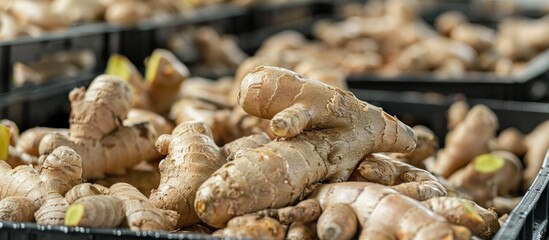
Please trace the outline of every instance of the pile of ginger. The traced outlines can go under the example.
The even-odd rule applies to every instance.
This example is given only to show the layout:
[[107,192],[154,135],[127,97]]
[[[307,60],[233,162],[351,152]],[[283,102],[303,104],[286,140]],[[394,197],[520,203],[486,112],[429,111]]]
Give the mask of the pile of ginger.
[[370,1],[363,5],[354,2],[349,8],[353,11],[347,11],[347,16],[343,21],[320,20],[313,27],[314,40],[310,41],[297,32],[282,32],[265,41],[254,57],[276,62],[289,69],[295,69],[297,63],[310,62],[323,68],[335,68],[348,75],[374,73],[390,77],[404,74],[433,73],[442,79],[463,77],[465,74],[483,72],[493,73],[499,76],[512,76],[518,74],[527,67],[529,62],[549,47],[549,17],[534,19],[523,17],[509,17],[501,21],[495,29],[471,22],[462,12],[452,11],[441,14],[432,25],[424,21],[418,13],[421,8],[420,2],[405,0],[390,0],[386,1]]
[[[542,124],[522,141],[505,139],[504,135],[520,138],[518,134],[504,133],[494,142],[498,119],[487,107],[451,107],[452,130],[444,149],[439,151],[436,137],[425,127],[409,127],[380,108],[358,99],[346,89],[344,76],[317,68],[304,75],[280,67],[241,65],[234,80],[224,79],[215,82],[190,76],[188,69],[169,51],[158,49],[147,59],[145,74],[141,75],[126,57],[113,55],[105,74],[97,77],[88,88],[76,88],[69,95],[72,108],[68,129],[32,128],[20,134],[15,124],[5,119],[0,124],[0,177],[0,220],[6,221],[99,228],[128,228],[135,231],[152,230],[182,233],[203,233],[226,237],[288,239],[470,239],[474,236],[486,239],[492,237],[505,221],[505,211],[498,208],[497,198],[508,200],[520,187],[503,184],[513,172],[526,188],[532,179],[528,172],[539,171],[541,150],[535,146],[547,146],[547,123]],[[528,159],[523,181],[520,172],[523,166],[509,154],[522,152]],[[488,186],[476,191],[477,184],[466,180],[478,179]],[[488,199],[478,192],[492,190]],[[469,155],[457,156],[467,148],[471,148]],[[523,142],[521,146],[510,147],[509,143]]]

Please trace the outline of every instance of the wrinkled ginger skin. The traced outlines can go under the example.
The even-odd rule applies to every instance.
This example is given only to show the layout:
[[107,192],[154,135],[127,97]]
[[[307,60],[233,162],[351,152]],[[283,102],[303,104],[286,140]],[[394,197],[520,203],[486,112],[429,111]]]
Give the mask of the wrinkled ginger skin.
[[91,196],[100,195],[104,195],[108,193],[108,188],[98,184],[84,183],[82,183],[75,186],[71,189],[65,194],[65,198],[69,204],[73,203],[77,200],[84,197]]
[[395,190],[385,186],[377,184],[365,182],[346,182],[323,185],[317,188],[309,197],[319,201],[323,209],[338,204],[345,204],[352,208],[357,217],[359,225],[362,229],[358,239],[471,239],[471,232],[466,228],[449,223],[442,217],[432,212],[421,204],[421,203],[399,193]]
[[51,128],[41,127],[37,127],[28,129],[20,135],[20,141],[17,142],[16,148],[19,150],[27,153],[34,156],[39,156],[39,147],[40,143],[44,136],[50,133],[58,132],[65,135],[68,135],[68,129]]
[[[38,224],[63,225],[63,221],[66,209],[70,206],[62,196],[72,187],[71,184],[81,183],[82,165],[82,160],[75,151],[67,147],[63,146],[56,149],[49,155],[44,160],[40,167],[36,170],[29,165],[25,165],[19,166],[13,169],[4,161],[0,161],[0,182],[4,183],[0,187],[0,199],[4,199],[10,197],[24,197],[31,201],[36,209],[34,216]],[[4,209],[0,209],[0,212],[4,212]]]
[[391,186],[404,195],[420,201],[436,197],[447,196],[447,191],[434,175],[427,171],[393,159],[381,154],[368,154],[362,159],[357,168],[353,173],[349,180],[358,181],[364,181],[382,184],[387,186]]
[[134,187],[126,183],[117,183],[110,187],[109,190],[108,195],[116,197],[122,201],[125,215],[125,224],[132,230],[138,231],[155,230],[163,230],[170,231],[175,229],[179,215],[177,212],[169,210],[164,210],[157,208],[141,193]]
[[36,212],[38,208],[36,207],[31,199],[24,197],[8,197],[0,200],[0,221],[21,222],[30,222],[34,221],[34,212]]
[[[94,195],[81,198],[76,201],[70,206],[65,219],[65,225],[72,226],[103,228],[111,228],[118,227],[124,219],[124,210],[122,201],[116,197],[101,195]],[[71,216],[70,213],[73,208],[79,208],[83,211],[76,216]],[[70,219],[75,218],[77,219]]]
[[150,160],[158,158],[159,154],[154,147],[154,143],[157,136],[153,126],[148,123],[142,123],[131,126],[122,126],[121,120],[125,119],[133,104],[133,96],[129,84],[116,77],[107,75],[99,75],[91,84],[87,91],[82,88],[75,89],[70,93],[71,109],[69,136],[56,133],[45,135],[40,144],[39,151],[41,155],[48,154],[59,146],[68,146],[75,150],[82,158],[83,164],[83,178],[87,179],[104,177],[105,174],[119,175],[125,173],[125,170],[144,160]]
[[472,201],[464,199],[451,197],[440,197],[427,200],[423,202],[427,208],[447,219],[448,222],[464,226],[471,230],[474,235],[482,238],[483,239],[488,239],[494,235],[500,228],[497,215],[492,209],[485,209],[478,205]]
[[198,122],[186,122],[177,126],[171,135],[163,135],[158,138],[156,145],[160,152],[164,153],[168,153],[167,157],[159,164],[161,177],[160,184],[157,189],[152,191],[150,198],[151,203],[159,208],[171,210],[178,212],[180,216],[177,227],[189,226],[201,222],[196,214],[193,205],[197,188],[216,170],[223,165],[226,161],[220,157],[220,150],[213,140],[211,131],[204,123]]
[[415,148],[416,138],[411,128],[384,112],[379,108],[359,100],[352,94],[304,77],[288,70],[274,67],[258,67],[244,78],[239,96],[239,102],[245,111],[254,116],[271,120],[271,131],[280,138],[256,149],[240,151],[233,161],[226,164],[201,185],[196,196],[195,207],[200,218],[208,224],[217,227],[223,227],[232,217],[268,208],[278,208],[286,206],[305,196],[316,183],[327,180],[331,182],[345,181],[363,156],[371,152],[410,152]]
[[496,115],[487,107],[483,105],[475,105],[467,114],[466,118],[452,131],[446,136],[446,147],[438,152],[434,172],[447,178],[459,169],[465,166],[477,156],[490,151],[489,141],[493,138],[498,127],[498,120]]

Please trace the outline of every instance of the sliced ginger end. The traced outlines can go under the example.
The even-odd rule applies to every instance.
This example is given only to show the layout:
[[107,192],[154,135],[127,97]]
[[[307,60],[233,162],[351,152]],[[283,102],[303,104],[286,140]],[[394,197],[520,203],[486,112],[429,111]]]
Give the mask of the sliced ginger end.
[[145,74],[146,81],[149,83],[151,83],[155,80],[155,76],[156,76],[159,70],[161,55],[158,53],[153,52],[153,54],[151,55],[146,67]]
[[81,204],[72,204],[67,210],[65,218],[65,225],[68,226],[78,226],[84,215],[84,206]]
[[4,125],[0,125],[0,160],[7,160],[8,156],[10,141],[10,132],[8,127]]
[[128,60],[124,57],[120,55],[114,54],[109,59],[107,65],[106,71],[105,73],[107,74],[116,76],[126,81],[128,81],[130,77],[131,72],[130,74],[129,66],[127,62]]
[[484,155],[477,156],[474,160],[474,167],[477,172],[484,173],[492,173],[502,168],[505,162],[506,161],[502,158],[498,156],[491,154],[482,154]]

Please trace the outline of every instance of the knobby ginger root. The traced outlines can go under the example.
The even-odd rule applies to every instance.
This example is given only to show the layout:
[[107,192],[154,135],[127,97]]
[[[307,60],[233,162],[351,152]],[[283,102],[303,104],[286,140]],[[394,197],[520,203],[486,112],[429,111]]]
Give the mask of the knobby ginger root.
[[267,216],[273,218],[277,220],[281,223],[286,225],[294,222],[309,223],[317,220],[321,213],[321,208],[319,203],[314,199],[309,199],[302,201],[295,206],[292,206],[279,209],[266,209],[255,213],[255,215],[262,216],[260,217]]
[[500,133],[496,141],[495,149],[498,150],[508,151],[518,156],[523,156],[527,152],[527,148],[525,142],[525,137],[518,129],[514,128],[508,128]]
[[196,214],[193,206],[197,188],[216,170],[223,165],[226,161],[220,157],[220,150],[214,142],[211,131],[204,123],[196,122],[186,122],[177,126],[174,130],[171,135],[163,135],[158,138],[156,145],[159,152],[168,156],[159,164],[161,177],[160,184],[157,189],[152,191],[150,198],[151,202],[159,208],[172,210],[178,212],[180,217],[177,223],[177,227],[187,226],[201,222]]
[[286,236],[286,240],[311,240],[318,239],[316,231],[316,224],[315,222],[306,224],[299,222],[293,222],[288,229]]
[[14,197],[6,197],[0,201],[0,221],[21,222],[34,222],[34,214],[38,209],[32,200],[26,197],[21,197],[18,196]]
[[359,100],[352,94],[307,78],[285,69],[273,67],[258,67],[244,78],[239,96],[239,102],[243,109],[252,115],[272,120],[270,125],[272,133],[281,139],[273,141],[257,149],[241,151],[234,160],[226,164],[201,185],[196,194],[195,209],[202,220],[212,226],[223,227],[232,217],[268,208],[278,208],[286,206],[307,195],[316,183],[327,180],[331,182],[345,181],[363,156],[371,152],[410,152],[415,148],[416,138],[411,128],[384,112],[379,108]]
[[421,125],[413,126],[413,129],[417,137],[417,144],[415,150],[409,153],[391,153],[387,155],[394,159],[411,165],[418,168],[426,169],[424,162],[427,158],[435,155],[438,148],[438,139],[431,130]]
[[[4,161],[0,161],[0,182],[4,183],[0,187],[0,199],[4,199],[10,197],[21,197],[26,198],[31,201],[37,210],[34,214],[37,224],[62,225],[66,209],[68,208],[68,204],[62,196],[73,186],[81,182],[82,168],[82,160],[76,152],[68,147],[63,146],[56,149],[50,154],[44,158],[38,171],[27,165],[19,166],[13,169]],[[15,215],[24,210],[19,209],[14,212]],[[24,206],[24,203],[18,203],[19,206]],[[3,208],[0,212],[6,212]],[[4,216],[10,218],[10,216]]]
[[157,137],[154,127],[148,123],[142,123],[131,126],[122,126],[121,120],[125,119],[132,106],[132,94],[129,84],[116,77],[107,75],[102,75],[93,80],[87,91],[83,88],[72,90],[69,96],[71,103],[71,110],[69,136],[56,133],[46,135],[41,141],[39,149],[41,155],[49,154],[59,146],[68,146],[75,150],[82,158],[83,163],[83,178],[87,179],[104,177],[105,174],[123,174],[129,168],[144,160],[150,160],[159,158],[159,154],[154,147],[154,143]]
[[134,187],[125,183],[117,183],[110,187],[108,194],[122,200],[125,218],[125,225],[129,227],[130,229],[138,231],[153,230],[165,230],[170,231],[175,229],[179,215],[178,213],[170,210],[164,210],[156,208],[149,200]]
[[236,154],[239,150],[244,149],[254,149],[266,144],[271,141],[268,135],[264,133],[259,133],[257,134],[251,135],[244,137],[242,137],[224,145],[221,150],[221,154],[222,158],[227,159],[227,161],[232,161],[234,158],[234,154]]
[[345,204],[352,208],[357,218],[361,231],[358,239],[471,239],[471,233],[467,228],[449,223],[442,217],[434,213],[426,208],[419,202],[403,195],[391,188],[377,184],[365,182],[346,182],[323,185],[319,186],[311,195],[309,198],[317,199],[320,203],[323,209],[338,204]]
[[17,150],[27,153],[34,156],[39,156],[39,146],[41,141],[47,134],[56,132],[67,136],[69,132],[68,129],[53,128],[39,127],[34,127],[36,128],[31,128],[24,131],[20,136],[20,141],[17,142],[16,146]]
[[77,200],[84,197],[99,195],[104,195],[108,193],[108,188],[98,184],[84,183],[76,185],[72,188],[65,194],[65,198],[69,204],[73,203]]
[[173,124],[159,114],[147,110],[134,108],[128,112],[127,119],[123,121],[125,126],[133,125],[145,122],[149,122],[152,126],[153,125],[158,135],[164,134],[168,134],[172,132],[174,127]]
[[466,101],[457,101],[450,106],[448,110],[448,129],[451,130],[455,129],[459,124],[465,120],[466,116],[469,111],[470,108]]
[[473,201],[458,198],[446,197],[437,197],[439,198],[434,198],[424,201],[425,206],[434,212],[444,217],[448,222],[467,227],[474,235],[484,239],[488,239],[494,235],[500,228],[497,215],[492,209],[485,209],[479,206]]
[[67,210],[65,218],[65,225],[69,226],[92,227],[100,228],[101,227],[106,227],[113,228],[120,225],[124,218],[123,204],[121,200],[112,196],[97,195],[95,196],[89,196],[81,198],[74,202]]
[[228,222],[226,228],[216,231],[212,235],[216,237],[224,237],[252,239],[264,238],[271,239],[280,240],[284,239],[286,231],[283,225],[276,220],[272,218],[266,217],[261,217],[253,215],[245,215],[243,216],[235,217]]
[[336,239],[348,240],[352,239],[355,234],[357,230],[357,217],[353,209],[349,205],[345,204],[333,204],[326,207],[318,220],[316,228],[319,239],[324,240],[338,240]]
[[446,136],[446,147],[438,152],[434,172],[447,178],[459,169],[465,166],[477,156],[490,152],[489,141],[493,138],[498,127],[498,122],[497,117],[490,109],[483,105],[475,105],[467,114],[466,118],[451,132]]
[[549,121],[545,121],[537,126],[530,134],[528,134],[525,140],[528,151],[524,157],[524,162],[526,166],[524,171],[522,187],[523,190],[526,190],[530,187],[540,170],[546,155],[549,148]]
[[358,181],[365,181],[382,184],[388,186],[393,186],[394,189],[405,195],[420,201],[435,197],[446,196],[447,192],[437,178],[427,171],[392,159],[386,156],[379,154],[370,154],[365,156],[351,176],[349,180]]
[[518,190],[521,179],[522,166],[519,159],[511,153],[507,152],[496,151],[489,154],[484,154],[477,157],[467,166],[450,176],[449,181],[468,192],[472,196],[474,201],[480,205],[485,207],[492,206],[491,200],[497,195],[502,196],[509,196],[514,194]]

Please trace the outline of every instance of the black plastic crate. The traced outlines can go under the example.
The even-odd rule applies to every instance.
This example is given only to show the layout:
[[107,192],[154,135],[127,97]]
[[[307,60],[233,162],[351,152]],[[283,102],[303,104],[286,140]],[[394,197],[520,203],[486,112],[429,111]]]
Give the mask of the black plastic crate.
[[484,98],[505,100],[526,101],[536,101],[545,102],[549,101],[549,50],[546,50],[530,61],[525,69],[517,75],[508,77],[500,77],[492,73],[471,72],[465,73],[462,77],[454,78],[442,78],[433,73],[402,74],[395,76],[385,76],[373,73],[347,76],[349,87],[355,88],[377,90],[404,91],[433,92],[445,94],[462,93],[468,97],[477,98]]

